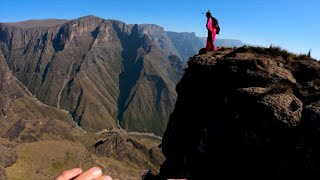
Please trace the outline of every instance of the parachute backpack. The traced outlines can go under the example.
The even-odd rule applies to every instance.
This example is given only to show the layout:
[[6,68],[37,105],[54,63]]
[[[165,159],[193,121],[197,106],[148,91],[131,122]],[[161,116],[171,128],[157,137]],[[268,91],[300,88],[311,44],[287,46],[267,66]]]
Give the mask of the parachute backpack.
[[217,34],[221,33],[220,32],[220,27],[217,19],[213,17],[212,18],[213,20],[215,25],[216,33]]

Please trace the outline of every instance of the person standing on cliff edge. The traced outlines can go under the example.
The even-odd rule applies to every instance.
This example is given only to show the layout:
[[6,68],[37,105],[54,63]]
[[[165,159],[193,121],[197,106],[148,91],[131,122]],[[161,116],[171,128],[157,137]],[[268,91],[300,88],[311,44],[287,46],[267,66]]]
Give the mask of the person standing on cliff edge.
[[206,13],[207,20],[206,27],[208,31],[208,34],[206,47],[206,51],[216,51],[217,49],[214,45],[215,37],[216,39],[216,34],[219,34],[220,28],[218,24],[218,20],[212,16],[210,11],[209,9]]

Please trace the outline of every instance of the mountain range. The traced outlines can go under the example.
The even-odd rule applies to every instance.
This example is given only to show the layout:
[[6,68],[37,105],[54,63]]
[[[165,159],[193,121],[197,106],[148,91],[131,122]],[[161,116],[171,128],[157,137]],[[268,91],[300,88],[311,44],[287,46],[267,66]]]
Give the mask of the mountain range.
[[178,79],[177,74],[170,62],[166,51],[161,49],[151,41],[149,37],[140,33],[138,25],[131,26],[118,21],[110,21],[90,16],[69,21],[59,24],[40,26],[25,25],[26,23],[12,25],[8,24],[0,24],[0,45],[6,61],[12,73],[28,90],[34,97],[49,106],[68,111],[79,126],[89,131],[96,132],[104,129],[122,127],[127,129],[153,132],[159,134],[163,133],[167,119],[174,105],[176,97],[174,90],[175,83]]
[[173,110],[176,98],[175,85],[182,76],[184,62],[204,45],[200,38],[196,37],[194,33],[182,33],[166,32],[162,27],[150,24],[134,25],[129,25],[119,21],[102,19],[94,16],[88,16],[73,20],[32,20],[14,23],[0,23],[0,48],[11,72],[28,90],[37,100],[51,107],[68,111],[78,125],[88,131],[95,132],[105,129],[122,128],[133,131],[150,132],[160,135],[164,132],[170,114]]

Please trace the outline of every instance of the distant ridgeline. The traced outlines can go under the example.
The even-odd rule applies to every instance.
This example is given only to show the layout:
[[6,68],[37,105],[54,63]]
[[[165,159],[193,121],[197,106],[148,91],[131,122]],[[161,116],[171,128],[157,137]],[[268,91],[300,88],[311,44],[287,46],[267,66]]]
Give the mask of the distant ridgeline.
[[[216,39],[215,41],[215,45],[218,47],[232,47],[230,48],[236,47],[240,47],[246,45],[246,44],[239,40],[227,39]],[[206,45],[207,37],[199,37],[200,40],[202,44],[202,46],[205,46]]]
[[[198,37],[193,33],[180,33],[167,31],[167,34],[183,59],[185,61],[189,59],[189,57],[193,56],[194,54],[198,53],[199,49],[200,49],[206,46],[207,37]],[[218,47],[240,47],[246,44],[239,40],[226,39],[216,39],[214,44]]]

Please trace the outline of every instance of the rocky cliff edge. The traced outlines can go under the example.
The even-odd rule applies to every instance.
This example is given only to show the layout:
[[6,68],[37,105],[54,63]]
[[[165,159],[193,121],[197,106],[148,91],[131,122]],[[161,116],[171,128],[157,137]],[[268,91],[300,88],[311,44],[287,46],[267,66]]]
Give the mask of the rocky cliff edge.
[[212,179],[216,177],[224,177],[236,175],[241,177],[256,176],[320,176],[320,139],[319,135],[320,121],[320,66],[319,62],[305,55],[294,55],[278,47],[263,48],[255,47],[242,47],[237,49],[212,52],[192,57],[189,61],[183,77],[176,88],[178,97],[174,111],[170,118],[167,129],[164,135],[162,145],[163,152],[167,159],[161,168],[160,178]]

